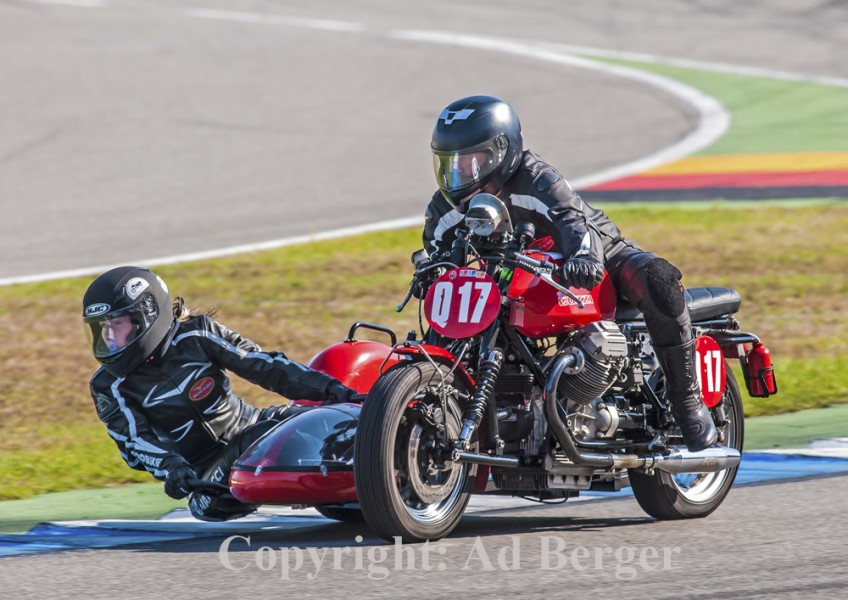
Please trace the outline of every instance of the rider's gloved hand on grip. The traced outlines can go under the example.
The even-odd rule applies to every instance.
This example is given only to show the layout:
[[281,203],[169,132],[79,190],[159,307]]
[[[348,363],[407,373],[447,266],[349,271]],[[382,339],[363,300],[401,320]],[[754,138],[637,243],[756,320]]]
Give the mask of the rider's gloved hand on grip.
[[576,257],[567,260],[563,264],[561,270],[562,279],[569,285],[590,290],[596,286],[602,281],[604,274],[604,269],[602,264],[597,261],[590,258]]
[[420,300],[425,297],[429,288],[435,280],[447,271],[442,267],[423,272],[416,273],[414,281],[412,285],[412,293],[415,298]]
[[187,497],[191,491],[188,480],[198,478],[195,472],[189,465],[181,465],[170,470],[166,477],[164,487],[165,493],[170,497],[178,500]]
[[420,278],[416,276],[412,283],[411,287],[412,295],[418,300],[422,299],[425,295],[430,283],[425,281]]
[[323,404],[353,403],[361,402],[361,395],[356,390],[347,387],[337,381],[332,383],[331,383],[327,390],[327,396]]

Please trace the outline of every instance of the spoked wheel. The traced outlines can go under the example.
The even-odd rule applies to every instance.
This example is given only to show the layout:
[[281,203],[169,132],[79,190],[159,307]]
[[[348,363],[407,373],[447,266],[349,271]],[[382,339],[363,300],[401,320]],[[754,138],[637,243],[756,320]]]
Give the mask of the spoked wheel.
[[[738,466],[711,473],[692,473],[672,474],[657,470],[651,475],[632,470],[628,473],[636,499],[645,512],[658,519],[681,519],[705,517],[714,511],[721,504],[731,488],[738,470]],[[721,401],[711,412],[720,431],[720,444],[742,451],[744,435],[744,418],[741,394],[734,375],[728,366],[726,388]]]
[[476,466],[445,461],[442,440],[459,437],[462,414],[456,392],[467,393],[462,384],[451,375],[444,378],[449,393],[444,411],[437,390],[444,376],[431,365],[418,363],[396,368],[378,380],[365,402],[360,416],[355,449],[354,469],[355,483],[362,511],[369,526],[382,537],[390,541],[399,536],[403,542],[416,542],[445,537],[456,527],[467,505],[476,474]]

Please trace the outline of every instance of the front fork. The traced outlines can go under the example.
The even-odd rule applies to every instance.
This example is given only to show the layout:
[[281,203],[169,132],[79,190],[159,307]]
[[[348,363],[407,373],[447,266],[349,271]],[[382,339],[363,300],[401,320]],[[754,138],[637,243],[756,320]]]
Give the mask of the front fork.
[[[493,348],[488,354],[480,366],[475,390],[471,397],[465,413],[460,434],[453,444],[453,454],[468,451],[473,434],[479,427],[485,414],[496,415],[494,391],[496,381],[504,360],[504,352],[498,348]],[[497,450],[502,451],[504,444],[497,431],[497,421],[494,422],[495,429],[489,433],[495,444]]]

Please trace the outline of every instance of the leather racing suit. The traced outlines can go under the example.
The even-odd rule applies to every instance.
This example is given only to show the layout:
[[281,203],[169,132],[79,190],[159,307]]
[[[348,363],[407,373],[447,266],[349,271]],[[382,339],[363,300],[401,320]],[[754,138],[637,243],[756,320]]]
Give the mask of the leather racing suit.
[[[117,378],[101,367],[91,378],[90,389],[99,418],[104,422],[122,457],[132,469],[149,471],[156,479],[165,480],[170,470],[188,465],[200,475],[226,483],[232,463],[247,446],[293,410],[286,407],[255,408],[231,392],[228,370],[268,390],[296,399],[325,400],[330,390],[342,387],[336,379],[290,360],[281,352],[265,352],[255,343],[228,329],[209,316],[199,316],[180,323],[166,350],[145,362],[124,378]],[[238,503],[234,498],[215,499],[195,493],[191,493],[190,506],[194,515],[205,520],[219,520],[249,513],[255,508]]]
[[[534,223],[537,238],[550,236],[565,258],[585,257],[604,265],[619,295],[641,308],[655,344],[663,346],[675,346],[691,341],[691,326],[680,283],[681,273],[672,265],[623,236],[620,230],[601,210],[591,207],[573,190],[565,178],[533,152],[524,150],[520,166],[497,195],[507,205],[513,225],[522,221]],[[457,227],[462,225],[467,202],[456,208],[437,190],[426,209],[423,239],[425,249],[432,256],[450,251]]]

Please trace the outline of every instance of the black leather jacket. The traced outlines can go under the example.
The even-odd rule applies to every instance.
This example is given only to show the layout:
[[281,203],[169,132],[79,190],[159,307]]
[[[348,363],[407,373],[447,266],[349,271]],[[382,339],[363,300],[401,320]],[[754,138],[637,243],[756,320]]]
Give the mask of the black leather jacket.
[[[552,167],[531,151],[524,151],[522,163],[497,196],[504,202],[509,210],[513,225],[521,221],[532,222],[536,228],[536,237],[552,236],[557,248],[568,258],[575,256],[588,256],[604,265],[624,249],[642,250],[637,244],[623,237],[617,226],[601,211],[586,204],[565,179]],[[455,237],[455,229],[462,224],[467,204],[456,208],[437,191],[426,209],[423,239],[425,248],[431,256],[448,251]]]
[[181,323],[167,349],[162,355],[143,364],[125,378],[116,378],[101,368],[91,379],[90,388],[99,418],[103,421],[126,463],[134,469],[148,471],[162,481],[173,467],[190,464],[193,468],[211,458],[244,429],[260,419],[262,411],[250,405],[231,392],[228,370],[268,390],[296,399],[324,400],[335,379],[290,360],[283,353],[262,351],[260,347],[207,316],[200,316]]

